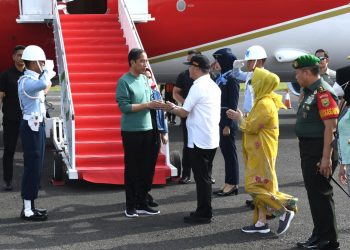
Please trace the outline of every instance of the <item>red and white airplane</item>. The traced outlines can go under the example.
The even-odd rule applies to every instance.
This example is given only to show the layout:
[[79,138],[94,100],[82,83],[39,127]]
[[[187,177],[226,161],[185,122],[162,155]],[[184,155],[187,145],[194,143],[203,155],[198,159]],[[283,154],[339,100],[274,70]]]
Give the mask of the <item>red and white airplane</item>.
[[[189,49],[198,49],[210,57],[215,50],[224,47],[231,47],[238,58],[243,58],[246,49],[250,46],[256,44],[263,46],[267,50],[268,58],[266,67],[276,73],[284,80],[291,80],[294,74],[289,63],[297,56],[304,53],[313,53],[317,48],[322,48],[328,51],[330,55],[330,67],[336,69],[346,64],[346,57],[350,52],[350,9],[349,0],[298,0],[290,1],[268,0],[239,0],[233,1],[217,0],[148,0],[148,10],[154,21],[137,24],[137,29],[144,47],[147,52],[158,82],[165,82],[174,81],[178,73],[185,68],[182,64]],[[19,15],[19,2],[26,1],[6,0],[0,0],[0,9],[2,14],[0,18],[1,50],[0,71],[6,69],[11,64],[11,50],[17,44],[37,44],[43,47],[49,57],[54,58],[54,43],[52,29],[49,24],[20,24],[15,21]],[[98,10],[107,11],[116,0],[96,0],[94,1],[81,1],[81,9]]]

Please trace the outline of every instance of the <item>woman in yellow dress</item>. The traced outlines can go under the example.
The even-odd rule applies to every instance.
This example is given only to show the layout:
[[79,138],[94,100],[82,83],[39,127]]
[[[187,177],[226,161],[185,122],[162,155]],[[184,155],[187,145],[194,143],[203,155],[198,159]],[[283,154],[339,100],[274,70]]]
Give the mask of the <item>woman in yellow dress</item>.
[[280,81],[278,76],[264,69],[256,68],[253,73],[252,84],[255,96],[254,106],[248,116],[243,119],[241,110],[228,110],[227,114],[230,119],[240,121],[240,127],[243,133],[243,157],[245,165],[245,190],[252,196],[255,207],[252,226],[243,227],[242,231],[248,233],[268,233],[270,230],[266,221],[266,216],[271,215],[280,218],[277,233],[279,236],[287,231],[297,209],[296,205],[297,199],[290,195],[279,192],[275,166],[278,148],[279,125],[278,114],[278,110],[285,107],[282,102],[282,97],[273,92],[278,86]]

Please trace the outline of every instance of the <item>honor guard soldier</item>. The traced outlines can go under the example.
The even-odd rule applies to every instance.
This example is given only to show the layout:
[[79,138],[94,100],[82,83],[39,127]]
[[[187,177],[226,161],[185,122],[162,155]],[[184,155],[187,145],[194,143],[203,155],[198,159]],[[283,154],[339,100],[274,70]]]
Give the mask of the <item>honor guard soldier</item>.
[[31,45],[24,49],[22,57],[26,69],[23,76],[18,81],[18,94],[23,116],[20,126],[20,135],[23,147],[24,167],[24,171],[22,179],[21,195],[23,200],[23,208],[21,214],[21,218],[25,220],[42,221],[47,219],[47,214],[46,209],[36,209],[33,201],[37,198],[44,157],[45,147],[45,128],[44,119],[46,112],[44,103],[45,95],[51,86],[51,79],[55,74],[52,61],[46,61],[46,57],[44,52],[39,46]]
[[305,186],[307,193],[314,226],[312,234],[309,239],[304,242],[298,242],[297,247],[307,249],[339,249],[337,226],[334,208],[333,192],[330,179],[338,162],[334,158],[332,147],[333,133],[336,128],[337,118],[339,114],[339,110],[337,104],[337,98],[331,86],[320,77],[320,59],[312,55],[304,55],[297,58],[293,63],[293,67],[296,72],[296,78],[300,86],[304,88],[304,95],[298,108],[296,124],[295,130],[299,140],[299,145],[301,161],[301,167]]

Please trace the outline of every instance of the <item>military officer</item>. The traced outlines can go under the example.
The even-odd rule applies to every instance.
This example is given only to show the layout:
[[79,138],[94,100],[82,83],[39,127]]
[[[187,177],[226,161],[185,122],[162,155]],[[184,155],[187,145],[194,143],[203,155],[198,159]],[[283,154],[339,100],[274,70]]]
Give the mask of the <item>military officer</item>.
[[293,66],[296,72],[296,78],[300,86],[304,88],[304,95],[302,100],[298,109],[295,130],[297,137],[298,135],[301,161],[301,167],[305,186],[307,193],[314,226],[312,234],[310,238],[304,242],[297,242],[298,248],[317,249],[339,249],[337,226],[334,209],[333,192],[330,182],[330,178],[333,173],[337,162],[333,160],[331,143],[333,139],[333,133],[336,128],[336,123],[339,112],[337,104],[337,98],[331,86],[320,77],[320,59],[312,55],[304,55],[299,57],[293,62]]
[[23,76],[18,81],[18,94],[23,116],[20,126],[20,135],[23,147],[24,167],[24,171],[22,179],[21,195],[23,200],[23,208],[21,214],[21,218],[25,220],[42,221],[47,219],[46,209],[36,209],[33,201],[37,198],[41,173],[43,165],[45,146],[45,128],[44,119],[46,112],[44,102],[45,95],[51,86],[51,78],[56,74],[53,70],[53,62],[47,61],[44,51],[39,46],[31,45],[24,49],[22,56],[26,69]]

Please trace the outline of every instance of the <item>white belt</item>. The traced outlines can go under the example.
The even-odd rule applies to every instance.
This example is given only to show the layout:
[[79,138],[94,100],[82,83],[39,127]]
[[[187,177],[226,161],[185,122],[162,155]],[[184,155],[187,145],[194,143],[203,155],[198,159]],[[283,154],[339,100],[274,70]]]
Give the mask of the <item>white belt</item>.
[[[28,121],[29,120],[32,118],[32,115],[28,115],[24,114],[23,117],[23,119]],[[43,115],[39,116],[39,122],[42,122],[43,120],[43,116],[41,116]]]

